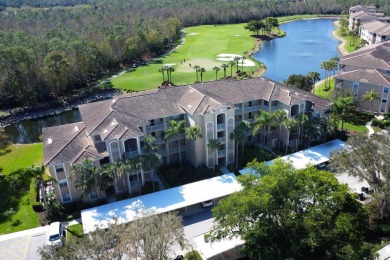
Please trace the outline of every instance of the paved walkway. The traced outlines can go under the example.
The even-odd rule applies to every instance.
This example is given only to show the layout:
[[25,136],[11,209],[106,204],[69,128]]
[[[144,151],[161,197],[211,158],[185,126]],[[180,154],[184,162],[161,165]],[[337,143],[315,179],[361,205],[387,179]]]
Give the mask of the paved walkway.
[[372,127],[371,128],[372,121],[372,120],[366,123],[366,127],[368,130],[368,137],[370,137],[373,133],[374,135],[374,131]]

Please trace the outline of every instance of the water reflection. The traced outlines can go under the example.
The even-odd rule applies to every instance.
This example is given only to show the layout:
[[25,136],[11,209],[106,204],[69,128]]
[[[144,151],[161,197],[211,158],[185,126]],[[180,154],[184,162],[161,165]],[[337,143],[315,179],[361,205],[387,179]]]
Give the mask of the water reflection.
[[39,137],[41,136],[42,132],[42,128],[47,127],[78,122],[82,120],[78,109],[74,110],[68,111],[62,113],[58,115],[50,116],[44,118],[28,120],[25,120],[16,124],[12,125],[6,127],[5,130],[8,135],[13,143],[34,143],[40,141]]
[[268,71],[263,75],[277,81],[282,81],[287,79],[290,74],[301,74],[306,75],[311,71],[318,71],[321,75],[321,80],[324,76],[323,71],[320,67],[321,62],[340,55],[337,48],[339,42],[335,39],[331,35],[334,28],[333,24],[334,20],[328,19],[318,19],[314,20],[308,20],[296,21],[280,25],[282,30],[286,31],[287,36],[283,38],[279,38],[262,44],[262,49],[253,56],[262,62],[266,65]]

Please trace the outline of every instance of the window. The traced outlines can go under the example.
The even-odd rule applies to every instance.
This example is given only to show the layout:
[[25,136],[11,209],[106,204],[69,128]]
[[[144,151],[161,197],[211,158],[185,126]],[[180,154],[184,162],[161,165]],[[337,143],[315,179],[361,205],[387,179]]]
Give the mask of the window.
[[94,141],[97,142],[101,142],[102,141],[100,135],[95,135],[94,137]]
[[316,118],[320,118],[321,115],[320,112],[316,112],[315,116]]
[[56,165],[55,168],[57,179],[57,181],[64,180],[66,180],[66,176],[64,168],[62,164],[60,165]]
[[253,116],[251,111],[250,113],[249,111],[248,115],[248,119],[252,119]]
[[278,101],[276,100],[271,102],[271,106],[273,106],[273,107],[278,105]]
[[138,174],[133,174],[129,176],[130,183],[131,182],[133,182],[138,180],[139,178],[138,179]]
[[155,125],[155,121],[153,120],[151,120],[150,123],[151,126],[154,126]]
[[277,147],[279,144],[279,139],[273,139],[272,142],[273,147]]
[[70,202],[71,201],[71,197],[70,194],[64,194],[62,195],[64,204],[66,202]]
[[98,193],[96,191],[92,191],[92,193],[91,191],[89,195],[90,199],[90,200],[94,200],[98,199]]
[[269,102],[268,101],[264,101],[264,106],[268,106],[269,104]]
[[248,103],[248,107],[251,107],[252,105],[252,101],[249,101]]
[[389,88],[388,87],[384,87],[384,88],[383,92],[387,94],[388,92],[389,94]]
[[61,182],[57,185],[59,185],[60,191],[62,197],[62,201],[65,202],[69,202],[73,199],[71,199],[70,190],[69,190],[67,182]]

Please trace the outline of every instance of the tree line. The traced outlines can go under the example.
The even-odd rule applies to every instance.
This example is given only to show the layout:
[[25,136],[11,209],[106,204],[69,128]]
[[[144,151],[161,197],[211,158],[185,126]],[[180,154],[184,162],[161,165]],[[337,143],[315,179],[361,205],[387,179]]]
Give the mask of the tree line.
[[[203,0],[195,2],[188,0],[179,1],[167,0],[154,1],[150,0],[136,0],[132,1],[118,0],[113,1],[103,0],[61,0],[53,1],[41,0],[37,1],[23,0],[14,1],[0,0],[0,6],[4,7],[0,13],[0,108],[8,108],[24,105],[30,105],[63,95],[90,85],[108,72],[140,60],[160,55],[173,46],[178,38],[182,27],[206,24],[223,24],[244,22],[285,15],[315,13],[322,14],[341,13],[357,2],[353,0],[335,1],[337,0],[283,1],[270,0],[264,1],[254,0],[236,1],[209,1]],[[66,5],[76,5],[67,7],[59,6],[51,7],[51,4]],[[379,2],[385,11],[389,4]],[[31,8],[27,6],[43,6],[49,8]],[[22,7],[19,10],[10,7]]]

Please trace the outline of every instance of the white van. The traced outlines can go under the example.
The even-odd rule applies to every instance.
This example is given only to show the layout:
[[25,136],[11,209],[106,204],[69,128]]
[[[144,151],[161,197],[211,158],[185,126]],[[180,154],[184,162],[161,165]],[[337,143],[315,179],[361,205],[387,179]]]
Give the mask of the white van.
[[63,232],[62,225],[59,223],[61,222],[54,222],[50,224],[46,242],[46,245],[49,245],[62,246],[62,242],[61,237],[62,239],[62,230]]

